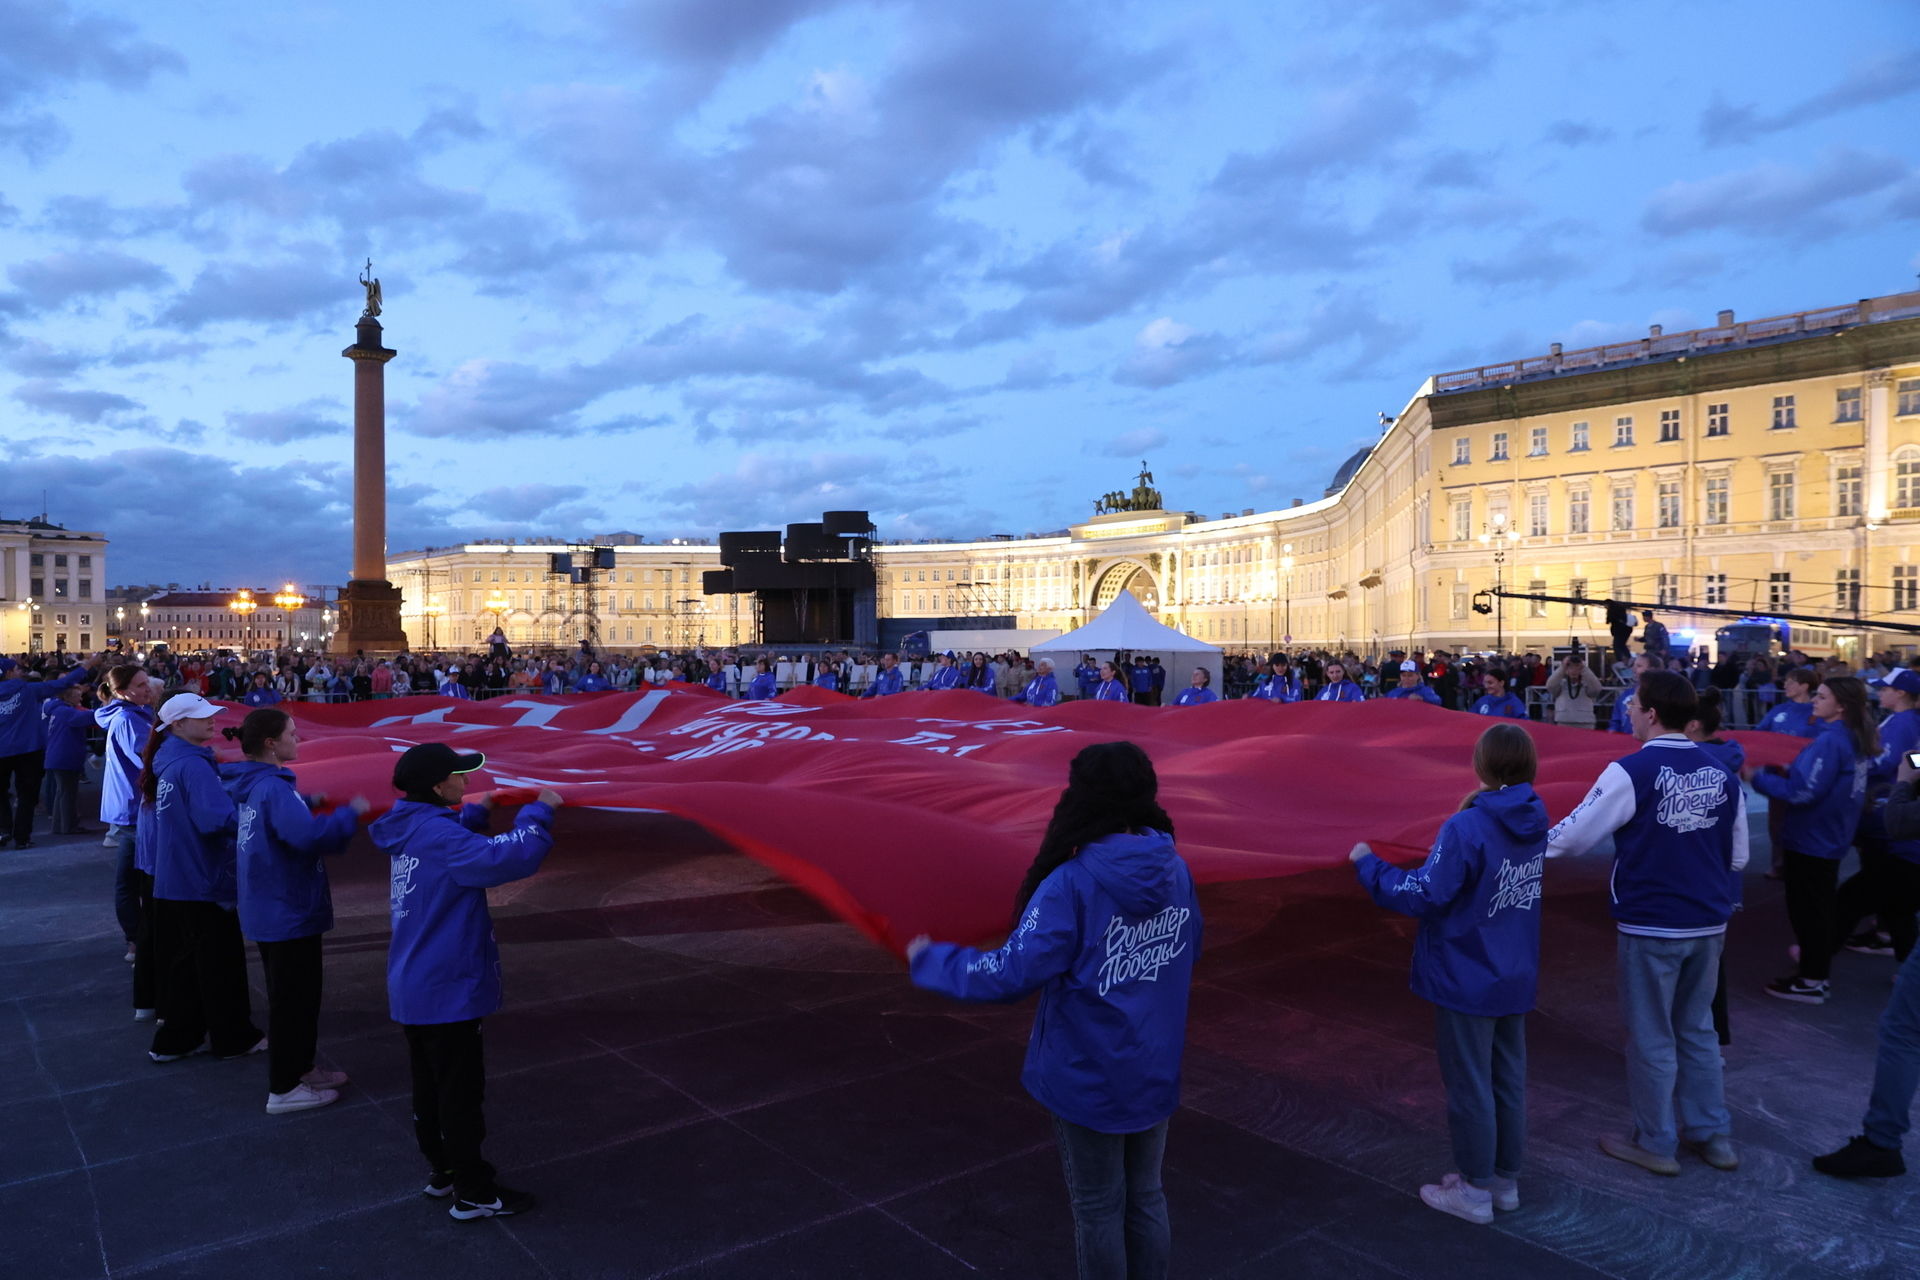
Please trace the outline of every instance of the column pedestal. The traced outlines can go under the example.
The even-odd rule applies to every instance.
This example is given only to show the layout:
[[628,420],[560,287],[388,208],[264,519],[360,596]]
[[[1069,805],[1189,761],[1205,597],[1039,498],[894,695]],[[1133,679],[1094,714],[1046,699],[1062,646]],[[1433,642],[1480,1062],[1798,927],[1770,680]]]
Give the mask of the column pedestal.
[[408,652],[408,642],[401,621],[402,590],[386,581],[355,580],[346,585],[337,601],[338,625],[329,647],[330,655],[353,656],[363,652],[370,657],[384,657]]

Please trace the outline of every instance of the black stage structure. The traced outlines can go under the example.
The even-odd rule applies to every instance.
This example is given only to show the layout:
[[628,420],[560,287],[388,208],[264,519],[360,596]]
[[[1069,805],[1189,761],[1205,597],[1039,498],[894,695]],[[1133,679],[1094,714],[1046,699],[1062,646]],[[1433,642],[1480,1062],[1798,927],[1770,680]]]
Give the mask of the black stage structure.
[[756,644],[847,644],[871,647],[878,643],[876,573],[870,556],[875,528],[867,511],[827,511],[818,522],[789,523],[783,533],[774,530],[725,532],[718,537],[722,568],[702,575],[705,595],[752,596]]

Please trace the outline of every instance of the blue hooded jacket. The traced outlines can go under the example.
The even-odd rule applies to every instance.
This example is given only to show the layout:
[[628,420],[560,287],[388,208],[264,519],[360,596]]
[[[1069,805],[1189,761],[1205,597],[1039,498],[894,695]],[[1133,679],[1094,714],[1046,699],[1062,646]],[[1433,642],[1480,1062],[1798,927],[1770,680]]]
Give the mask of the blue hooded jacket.
[[[573,686],[573,691],[578,693],[608,691],[612,687],[609,681],[603,675],[595,673],[588,673],[582,675]],[[724,690],[724,676],[721,676],[722,684],[718,687]]]
[[992,952],[934,942],[913,959],[914,984],[967,1001],[1009,1001],[1042,988],[1021,1081],[1031,1095],[1051,1112],[1074,1124],[1111,1134],[1139,1133],[1167,1118],[1177,1107],[1191,972],[1201,941],[1201,917],[1190,874],[1169,836],[1152,830],[1108,836],[1090,843],[1041,882],[1007,944]]
[[136,786],[141,767],[142,753],[154,726],[153,710],[122,699],[115,699],[94,710],[94,720],[108,734],[101,783],[101,821],[117,826],[134,826],[140,806]]
[[1496,716],[1523,719],[1529,718],[1524,702],[1510,692],[1499,695],[1484,694],[1471,705],[1470,711],[1474,714],[1488,716]]
[[224,779],[237,811],[236,859],[239,920],[245,936],[257,942],[289,941],[325,933],[333,927],[334,918],[324,856],[344,851],[355,830],[357,816],[346,806],[317,818],[296,790],[293,771],[269,763],[246,761],[226,767]]
[[1023,703],[1031,707],[1042,708],[1056,706],[1059,700],[1056,676],[1050,672],[1038,675],[1028,682],[1020,694],[1014,696],[1010,701]]
[[1259,700],[1287,703],[1302,701],[1304,695],[1303,685],[1299,677],[1290,670],[1283,675],[1277,676],[1269,671],[1260,680],[1250,697]]
[[775,697],[777,690],[777,677],[771,672],[756,673],[750,684],[745,696],[747,700],[768,700]]
[[1437,706],[1442,705],[1441,699],[1433,689],[1423,683],[1404,688],[1397,685],[1386,692],[1384,696],[1390,699],[1413,700],[1421,701]]
[[[1868,777],[1868,806],[1863,817],[1859,834],[1870,839],[1888,839],[1883,810],[1901,761],[1908,753],[1920,748],[1920,710],[1908,709],[1889,714],[1879,725],[1882,751],[1872,759]],[[1905,861],[1920,862],[1920,841],[1889,841],[1889,852]]]
[[963,676],[958,666],[948,665],[937,665],[924,684],[923,689],[936,691],[962,687]]
[[1130,700],[1124,680],[1117,679],[1101,681],[1096,687],[1092,700],[1108,700],[1120,702],[1129,702]]
[[48,770],[80,770],[84,767],[86,752],[86,736],[93,719],[92,713],[83,708],[74,706],[61,699],[50,699],[42,703],[42,713],[45,719],[46,746],[44,756],[44,767]]
[[0,679],[0,757],[41,751],[45,745],[45,724],[41,711],[45,700],[86,679],[91,668],[81,666],[55,679],[32,681],[22,678]]
[[1317,701],[1351,702],[1361,702],[1365,700],[1365,692],[1359,684],[1349,679],[1344,679],[1338,682],[1331,682],[1323,686],[1315,697]]
[[1354,864],[1359,879],[1378,905],[1421,920],[1414,951],[1411,990],[1433,1004],[1471,1016],[1498,1017],[1527,1013],[1534,1008],[1539,967],[1542,876],[1549,825],[1545,808],[1531,785],[1523,783],[1476,794],[1471,806],[1447,820],[1423,866],[1405,871],[1369,854]]
[[233,839],[236,809],[223,783],[210,747],[192,745],[170,732],[155,751],[154,766],[157,788],[150,823],[143,821],[141,834],[151,838],[155,898],[176,901],[199,901],[231,906],[238,900]]
[[1211,687],[1189,685],[1174,698],[1172,705],[1203,705],[1219,700],[1219,696]]
[[1852,740],[1843,720],[1821,723],[1819,732],[1797,755],[1786,776],[1765,772],[1755,774],[1751,782],[1757,791],[1785,807],[1783,845],[1790,851],[1828,860],[1842,859],[1851,846],[1864,808],[1869,761],[1857,759]]
[[490,839],[484,835],[489,811],[472,803],[457,812],[439,805],[403,800],[369,826],[370,835],[391,860],[390,908],[392,932],[388,963],[388,989],[391,1018],[404,1025],[451,1023],[484,1017],[498,1009],[502,998],[500,959],[487,903],[486,888],[534,875],[552,846],[552,808],[537,802],[521,806],[512,831]]
[[899,666],[877,670],[865,696],[869,698],[896,695],[904,690],[904,675]]
[[1812,737],[1817,731],[1812,715],[1811,702],[1795,702],[1787,701],[1779,704],[1766,714],[1757,728],[1765,731],[1783,733],[1806,738]]

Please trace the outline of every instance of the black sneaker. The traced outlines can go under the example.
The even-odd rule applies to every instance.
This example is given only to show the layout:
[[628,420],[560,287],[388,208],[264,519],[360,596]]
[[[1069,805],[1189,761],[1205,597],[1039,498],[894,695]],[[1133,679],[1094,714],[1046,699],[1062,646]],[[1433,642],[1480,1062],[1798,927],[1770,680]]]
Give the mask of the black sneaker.
[[1810,1004],[1825,1004],[1830,995],[1829,984],[1824,980],[1816,981],[1794,976],[1779,978],[1765,987],[1767,994],[1786,1000]]
[[1878,1146],[1862,1135],[1856,1135],[1840,1150],[1814,1158],[1812,1164],[1816,1171],[1836,1177],[1892,1177],[1902,1175],[1907,1171],[1901,1152]]
[[445,1198],[452,1195],[454,1190],[452,1176],[449,1172],[437,1171],[431,1173],[428,1182],[423,1188],[423,1194],[438,1199]]
[[536,1206],[535,1198],[530,1194],[496,1186],[494,1198],[489,1202],[475,1202],[456,1197],[449,1211],[449,1217],[462,1221],[486,1218],[510,1216],[526,1212]]
[[1859,954],[1883,956],[1893,956],[1895,952],[1891,939],[1887,934],[1868,931],[1849,937],[1843,945],[1847,951]]
[[16,848],[25,849],[35,847],[35,842],[30,839],[17,841]]

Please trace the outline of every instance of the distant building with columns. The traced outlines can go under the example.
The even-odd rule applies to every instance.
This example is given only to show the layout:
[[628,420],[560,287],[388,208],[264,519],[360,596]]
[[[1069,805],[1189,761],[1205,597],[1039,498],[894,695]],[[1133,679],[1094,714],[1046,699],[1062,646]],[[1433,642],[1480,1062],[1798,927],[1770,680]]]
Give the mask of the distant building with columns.
[[107,637],[106,594],[106,535],[99,532],[72,531],[42,518],[0,521],[0,652],[11,653],[68,650],[87,652],[104,647]]
[[[1145,474],[1133,494],[1106,494],[1092,517],[1053,535],[874,546],[880,616],[895,619],[1012,615],[1018,627],[1072,629],[1129,590],[1163,621],[1235,652],[1311,646],[1380,654],[1391,648],[1548,649],[1572,637],[1605,644],[1603,599],[1657,602],[1670,629],[1710,636],[1726,619],[1689,612],[1689,606],[1836,617],[1839,625],[1796,628],[1797,639],[1818,653],[1914,646],[1913,638],[1874,628],[1873,619],[1920,624],[1920,291],[1741,323],[1728,311],[1709,327],[1480,366],[1427,378],[1374,444],[1345,461],[1317,499],[1278,509],[1212,517],[1164,508]],[[408,633],[423,644],[429,599],[441,647],[475,645],[498,623],[516,643],[566,643],[583,605],[577,589],[543,571],[556,544],[479,543],[389,557],[388,578],[406,588]],[[702,571],[720,567],[716,546],[686,542],[621,544],[596,603],[604,643],[616,648],[754,643],[751,617],[698,590]],[[1473,607],[1495,583],[1513,591],[1566,597],[1577,603],[1509,600],[1484,615]]]

